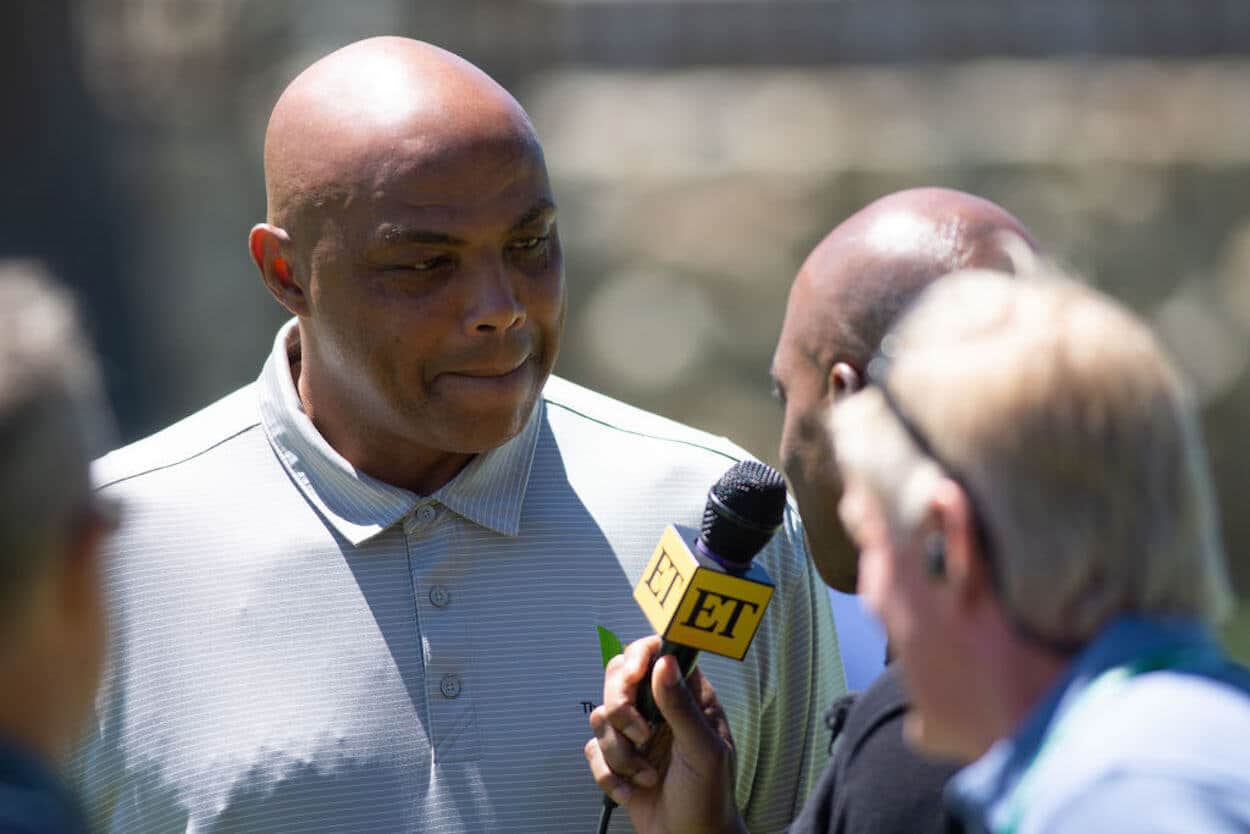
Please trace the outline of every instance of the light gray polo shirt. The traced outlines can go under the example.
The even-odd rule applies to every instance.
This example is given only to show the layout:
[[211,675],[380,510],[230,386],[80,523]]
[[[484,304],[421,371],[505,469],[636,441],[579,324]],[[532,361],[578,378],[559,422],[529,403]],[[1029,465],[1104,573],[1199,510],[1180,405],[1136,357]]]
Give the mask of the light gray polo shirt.
[[[602,700],[602,675],[597,624],[630,641],[650,632],[630,594],[666,523],[698,524],[709,486],[744,452],[721,440],[552,378],[521,435],[476,458],[453,480],[428,498],[382,483],[354,469],[324,441],[302,410],[291,377],[288,350],[298,350],[293,322],[282,329],[259,380],[154,436],[112,453],[96,464],[97,484],[124,504],[124,524],[110,546],[108,581],[114,607],[113,654],[98,704],[98,725],[80,761],[82,783],[95,825],[104,832],[533,832],[593,833],[602,797],[583,758],[589,708]],[[700,661],[723,700],[738,746],[737,799],[754,834],[781,830],[798,809],[827,759],[821,714],[845,687],[825,591],[808,562],[797,517],[788,512],[785,526],[759,558],[779,589],[744,663],[706,656]],[[618,813],[612,830],[629,831],[627,815]]]

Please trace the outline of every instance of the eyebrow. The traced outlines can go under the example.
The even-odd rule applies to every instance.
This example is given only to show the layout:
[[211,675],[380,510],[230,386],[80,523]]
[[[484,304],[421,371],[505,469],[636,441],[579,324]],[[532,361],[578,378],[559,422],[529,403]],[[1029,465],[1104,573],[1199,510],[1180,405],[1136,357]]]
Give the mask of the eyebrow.
[[[375,239],[382,245],[393,246],[409,244],[427,244],[451,246],[464,246],[465,241],[450,234],[401,224],[389,223],[381,227]],[[544,198],[527,211],[512,227],[510,231],[515,232],[531,225],[555,212],[556,208],[553,202]]]
[[516,231],[528,226],[556,212],[556,206],[550,199],[542,198],[518,220],[512,227],[512,231]]
[[464,241],[454,236],[435,231],[395,224],[386,224],[380,231],[377,237],[379,243],[389,246],[408,244],[428,244],[458,246],[464,245]]

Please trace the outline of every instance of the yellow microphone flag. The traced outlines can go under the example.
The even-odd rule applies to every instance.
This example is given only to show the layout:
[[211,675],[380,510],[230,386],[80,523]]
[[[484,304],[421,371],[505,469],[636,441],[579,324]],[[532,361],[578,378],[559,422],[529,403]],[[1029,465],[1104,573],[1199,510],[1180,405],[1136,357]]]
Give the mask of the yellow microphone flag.
[[741,575],[728,573],[713,560],[693,550],[687,542],[695,542],[694,530],[668,525],[634,590],[634,597],[657,634],[670,642],[740,660],[744,658],[775,589],[764,569],[754,566]]

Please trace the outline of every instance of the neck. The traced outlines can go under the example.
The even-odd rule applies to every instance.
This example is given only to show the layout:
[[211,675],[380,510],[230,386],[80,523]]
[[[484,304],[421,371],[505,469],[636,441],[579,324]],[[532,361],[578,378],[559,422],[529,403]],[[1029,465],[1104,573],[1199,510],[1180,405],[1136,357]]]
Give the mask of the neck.
[[318,390],[314,397],[315,381],[302,369],[299,357],[292,357],[291,370],[303,409],[325,441],[356,469],[388,484],[406,489],[419,495],[430,495],[449,482],[475,457],[470,453],[447,452],[416,444],[405,438],[368,423],[350,403],[340,402]]
[[1020,638],[1004,622],[1001,628],[995,629],[997,639],[990,641],[981,660],[982,679],[976,688],[984,694],[985,702],[978,705],[981,716],[976,736],[965,753],[971,758],[978,758],[994,743],[1015,731],[1058,679],[1071,660],[1047,648]]

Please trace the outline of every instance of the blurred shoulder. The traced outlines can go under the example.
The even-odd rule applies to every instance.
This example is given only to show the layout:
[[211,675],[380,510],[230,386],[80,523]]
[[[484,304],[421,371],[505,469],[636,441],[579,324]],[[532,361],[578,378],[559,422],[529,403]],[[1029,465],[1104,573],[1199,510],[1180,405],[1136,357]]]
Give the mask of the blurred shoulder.
[[[1250,698],[1244,690],[1215,679],[1162,669],[1132,678],[1110,703],[1085,711],[1069,723],[1054,751],[1039,767],[1035,817],[1042,823],[1032,831],[1061,830],[1050,826],[1052,820],[1101,819],[1105,813],[1124,821],[1123,808],[1146,803],[1152,806],[1163,790],[1171,794],[1175,805],[1216,807],[1218,797],[1250,797]],[[1239,802],[1242,824],[1250,823],[1250,798]],[[1090,828],[1062,830],[1116,830]],[[1204,830],[1196,828],[1158,830]]]
[[92,468],[93,481],[97,489],[105,489],[154,472],[167,470],[191,461],[250,431],[260,431],[260,423],[255,387],[252,383],[232,393],[160,431],[111,452],[94,462]]

